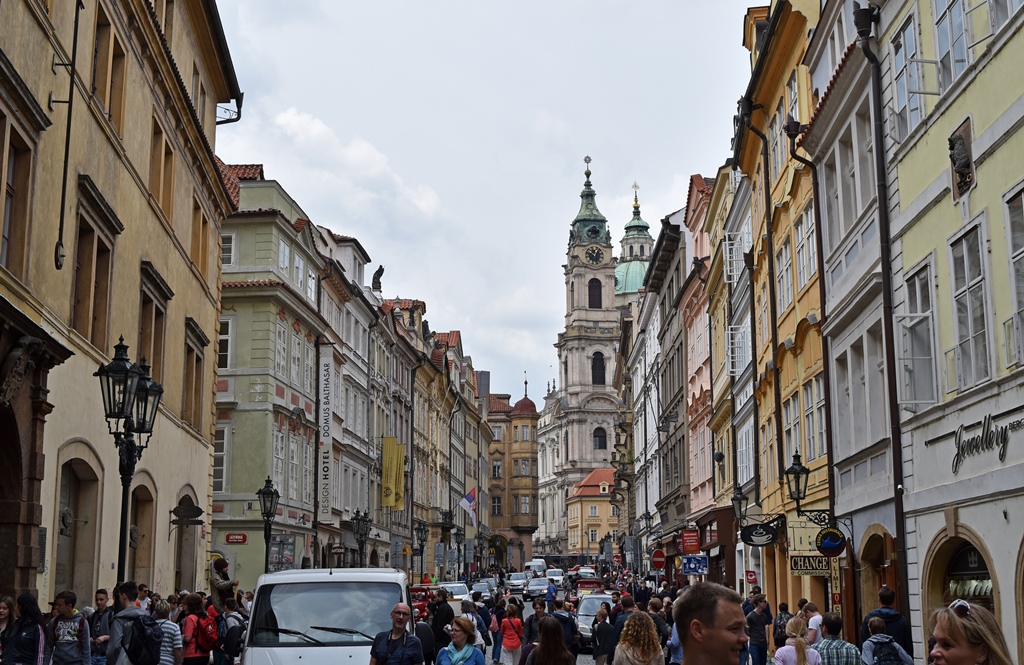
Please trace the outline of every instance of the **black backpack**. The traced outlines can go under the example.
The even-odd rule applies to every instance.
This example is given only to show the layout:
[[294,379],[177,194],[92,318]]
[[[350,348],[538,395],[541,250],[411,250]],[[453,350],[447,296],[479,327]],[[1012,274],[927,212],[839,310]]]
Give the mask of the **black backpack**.
[[161,656],[161,646],[164,634],[162,629],[151,615],[144,612],[143,614],[133,617],[125,628],[122,640],[122,647],[132,665],[159,665]]
[[872,656],[874,665],[901,665],[901,661],[898,650],[894,642],[888,641],[886,642],[876,642],[873,646]]
[[246,628],[245,622],[236,614],[231,616],[237,618],[233,622],[230,617],[225,619],[226,630],[222,640],[222,650],[229,658],[233,659],[237,657],[241,651],[242,643],[242,638]]

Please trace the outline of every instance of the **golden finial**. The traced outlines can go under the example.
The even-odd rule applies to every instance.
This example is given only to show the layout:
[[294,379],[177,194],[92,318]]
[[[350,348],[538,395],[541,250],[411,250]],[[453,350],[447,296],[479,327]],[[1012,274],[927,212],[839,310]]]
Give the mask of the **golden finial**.
[[634,190],[634,202],[633,206],[634,210],[639,210],[638,195],[637,193],[640,188],[635,180],[631,188]]

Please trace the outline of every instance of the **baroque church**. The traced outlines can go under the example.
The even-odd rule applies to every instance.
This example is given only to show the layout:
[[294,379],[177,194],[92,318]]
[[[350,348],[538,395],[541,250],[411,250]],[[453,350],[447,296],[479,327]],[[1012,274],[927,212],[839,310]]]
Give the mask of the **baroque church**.
[[596,469],[610,469],[621,402],[613,383],[621,316],[642,287],[654,241],[647,223],[641,218],[638,197],[634,194],[633,215],[626,225],[617,257],[613,253],[612,235],[607,218],[598,210],[588,158],[579,211],[570,224],[565,266],[565,326],[554,345],[558,353],[558,378],[549,386],[538,427],[539,484],[539,530],[534,536],[534,551],[553,560],[559,556],[598,551],[597,539],[591,542],[589,529],[582,534],[584,545],[570,548],[567,527],[566,501],[576,485]]

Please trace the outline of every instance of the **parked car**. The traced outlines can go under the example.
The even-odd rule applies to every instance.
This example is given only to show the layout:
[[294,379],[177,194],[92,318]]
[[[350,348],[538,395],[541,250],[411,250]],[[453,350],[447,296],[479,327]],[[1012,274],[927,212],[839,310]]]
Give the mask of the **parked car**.
[[542,577],[538,577],[529,580],[526,589],[523,594],[524,600],[529,601],[535,598],[539,597],[543,598],[546,594],[548,585],[548,580]]
[[481,592],[481,601],[487,604],[491,603],[493,600],[493,591],[490,584],[483,581],[472,584],[471,592],[475,592],[477,591]]
[[469,590],[465,583],[459,582],[447,582],[439,585],[446,590],[449,598],[452,601],[460,601],[464,598],[469,597]]
[[553,579],[557,587],[563,587],[564,583],[564,573],[562,569],[552,568],[545,571],[544,576],[547,579]]
[[531,573],[521,572],[512,572],[506,580],[506,585],[510,593],[516,593],[523,594],[529,581],[534,578]]
[[582,640],[581,647],[588,648],[592,645],[592,624],[600,607],[602,602],[607,602],[611,605],[613,605],[611,594],[606,594],[602,591],[582,596],[579,601],[576,612],[576,616]]

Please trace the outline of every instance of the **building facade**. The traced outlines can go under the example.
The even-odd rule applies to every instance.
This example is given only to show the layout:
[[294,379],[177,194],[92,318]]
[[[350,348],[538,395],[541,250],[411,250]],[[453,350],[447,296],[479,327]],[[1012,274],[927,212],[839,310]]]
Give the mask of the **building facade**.
[[[4,184],[4,231],[0,245],[0,351],[4,359],[0,388],[0,415],[5,425],[1,447],[4,470],[0,532],[12,545],[0,564],[0,583],[14,595],[30,590],[45,598],[69,588],[85,599],[98,587],[113,586],[119,546],[115,533],[123,504],[118,485],[118,453],[105,420],[95,368],[109,362],[121,335],[134,362],[148,361],[150,375],[165,388],[153,435],[137,442],[149,444],[128,483],[125,573],[161,592],[205,584],[212,474],[215,364],[208,345],[218,327],[220,263],[215,252],[217,228],[233,206],[219,179],[213,151],[221,104],[239,118],[241,95],[215,4],[122,3],[115,9],[108,3],[4,2],[0,24],[0,179]],[[179,527],[166,517],[174,509],[193,518]],[[76,38],[79,46],[74,71],[70,68]],[[187,72],[193,84],[186,87],[179,72]]]

